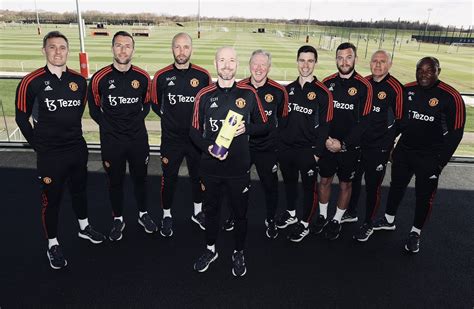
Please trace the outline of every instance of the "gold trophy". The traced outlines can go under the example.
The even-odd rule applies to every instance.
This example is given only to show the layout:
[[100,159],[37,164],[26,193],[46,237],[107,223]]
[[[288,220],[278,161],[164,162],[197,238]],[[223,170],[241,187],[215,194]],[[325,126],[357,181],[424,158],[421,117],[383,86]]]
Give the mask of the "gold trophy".
[[225,120],[221,129],[220,130],[215,142],[211,150],[212,153],[217,156],[224,156],[227,152],[230,146],[239,125],[244,116],[231,110],[229,110]]

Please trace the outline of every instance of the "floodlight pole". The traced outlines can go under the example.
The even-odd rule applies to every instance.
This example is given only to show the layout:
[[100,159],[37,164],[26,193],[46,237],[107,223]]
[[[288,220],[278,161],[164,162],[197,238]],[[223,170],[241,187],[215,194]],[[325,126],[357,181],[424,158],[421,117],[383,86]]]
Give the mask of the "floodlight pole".
[[[432,8],[428,8],[428,14],[426,23],[425,28],[423,34],[423,41],[424,39],[425,41],[426,30],[427,32],[430,16],[430,14],[433,9]],[[418,51],[420,51],[421,46],[421,42],[422,40],[420,40],[418,48]]]
[[37,7],[37,3],[36,0],[35,1],[35,9],[36,13],[37,25],[37,31],[38,35],[41,35],[41,31],[39,19],[39,15]]
[[307,30],[306,43],[310,42],[309,41],[309,28],[310,20],[311,12],[312,0],[310,0],[309,10],[308,17],[307,26]]
[[201,31],[200,18],[200,0],[198,0],[198,40],[200,37],[201,32],[200,29]]
[[85,53],[84,38],[84,26],[82,20],[80,8],[79,4],[79,0],[76,0],[77,15],[78,21],[79,30],[80,48],[79,58],[81,75],[85,78],[87,79],[89,76],[89,69],[88,56],[86,52]]

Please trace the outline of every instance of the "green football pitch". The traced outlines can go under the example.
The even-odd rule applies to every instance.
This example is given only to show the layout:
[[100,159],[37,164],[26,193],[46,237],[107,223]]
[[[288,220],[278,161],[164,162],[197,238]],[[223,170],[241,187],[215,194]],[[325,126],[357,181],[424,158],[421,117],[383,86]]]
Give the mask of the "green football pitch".
[[[133,63],[153,74],[159,69],[171,63],[172,59],[170,45],[171,38],[177,33],[183,31],[190,33],[194,39],[194,51],[192,62],[202,66],[210,71],[215,78],[213,59],[216,49],[224,45],[230,45],[236,48],[240,61],[237,78],[243,78],[249,75],[247,62],[252,51],[259,48],[266,49],[272,53],[272,69],[270,73],[271,78],[282,81],[291,81],[297,77],[296,62],[296,50],[305,43],[306,27],[277,24],[227,23],[208,22],[202,25],[201,38],[197,39],[196,23],[184,23],[184,28],[173,24],[150,27],[150,37],[136,37],[136,50]],[[441,78],[461,92],[474,92],[474,47],[454,46],[418,43],[410,40],[410,32],[398,32],[394,56],[394,62],[391,72],[403,83],[413,81],[416,61],[425,56],[435,56],[441,61],[442,70]],[[311,35],[308,43],[318,48],[319,58],[315,73],[320,80],[336,71],[334,48],[342,41],[346,41],[350,35],[350,41],[359,46],[357,69],[363,76],[369,74],[369,56],[380,47],[380,30],[372,29],[329,29],[316,27],[310,29]],[[44,57],[41,53],[41,37],[36,32],[36,25],[11,26],[5,25],[0,28],[0,71],[29,72],[45,64]],[[86,28],[85,47],[89,57],[91,73],[111,63],[111,37],[118,30],[134,31],[137,27],[127,26],[107,26],[110,36],[91,36],[92,29]],[[42,29],[42,34],[52,30],[59,30],[65,33],[70,40],[70,57],[68,65],[75,70],[79,68],[78,56],[79,48],[78,30],[77,25],[44,25]],[[391,52],[393,48],[394,29],[385,32],[382,47]],[[265,27],[266,33],[255,33],[256,27]],[[369,43],[364,39],[369,32]],[[330,34],[339,35],[331,40]]]
[[[170,46],[172,37],[179,32],[188,32],[193,38],[193,51],[192,62],[209,70],[212,76],[216,77],[213,61],[214,54],[219,47],[226,45],[234,46],[237,51],[240,62],[237,74],[238,79],[249,76],[248,59],[253,50],[262,48],[272,53],[272,67],[269,77],[279,81],[292,81],[297,77],[296,62],[296,50],[305,43],[307,28],[303,25],[250,23],[240,22],[202,22],[201,31],[201,38],[197,39],[197,26],[195,22],[183,23],[181,27],[174,23],[150,27],[114,26],[105,26],[109,36],[91,36],[93,30],[87,25],[85,40],[85,49],[88,54],[91,74],[112,62],[111,49],[111,38],[116,31],[123,30],[131,32],[141,31],[146,28],[149,32],[149,37],[135,37],[136,47],[133,63],[145,69],[152,75],[158,70],[173,62]],[[399,31],[395,43],[393,66],[390,72],[403,83],[415,80],[415,67],[417,60],[425,56],[434,56],[439,59],[442,67],[440,78],[463,93],[474,93],[474,47],[428,44],[411,41],[411,31]],[[42,25],[42,34],[38,35],[35,25],[12,25],[2,24],[0,28],[0,71],[15,72],[29,72],[46,64],[41,52],[42,36],[49,31],[58,30],[67,35],[70,41],[70,54],[68,64],[72,69],[79,70],[79,33],[77,25]],[[318,27],[310,27],[309,43],[317,48],[319,55],[318,63],[314,73],[320,80],[336,71],[335,60],[335,47],[348,39],[358,47],[358,62],[356,66],[357,71],[363,75],[370,74],[369,63],[371,54],[380,48],[393,52],[395,30],[387,30],[382,34],[381,29],[353,29]],[[0,79],[0,97],[2,99],[5,115],[14,116],[14,93],[19,80],[10,80]],[[257,33],[257,28],[265,28],[265,33]],[[472,106],[468,112],[468,119],[472,114]],[[155,115],[149,115],[151,120],[156,119]]]

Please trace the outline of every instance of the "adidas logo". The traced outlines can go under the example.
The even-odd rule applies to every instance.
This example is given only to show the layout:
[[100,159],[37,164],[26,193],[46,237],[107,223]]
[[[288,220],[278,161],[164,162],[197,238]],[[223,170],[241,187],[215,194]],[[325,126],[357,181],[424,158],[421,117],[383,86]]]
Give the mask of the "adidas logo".
[[275,164],[272,169],[272,173],[276,173],[278,170],[278,166]]
[[115,89],[116,87],[115,88],[114,84],[110,84],[109,88],[107,89]]
[[294,95],[294,93],[292,89],[289,94],[290,95]]
[[437,179],[437,176],[435,175],[431,175],[433,176],[429,177],[429,179]]
[[48,87],[47,85],[44,89],[44,91],[51,91],[54,89],[48,85]]
[[213,102],[210,107],[211,108],[216,108],[219,106],[214,102]]
[[246,188],[241,192],[244,193],[245,193],[249,191],[248,187],[244,187]]
[[176,84],[172,81],[171,80],[168,84],[168,86],[173,86]]
[[334,90],[332,86],[330,87],[329,88],[329,89],[327,90],[332,91]]
[[376,167],[376,171],[382,171],[383,169],[383,165],[381,164]]
[[314,174],[314,172],[311,168],[307,173],[308,176],[313,176]]

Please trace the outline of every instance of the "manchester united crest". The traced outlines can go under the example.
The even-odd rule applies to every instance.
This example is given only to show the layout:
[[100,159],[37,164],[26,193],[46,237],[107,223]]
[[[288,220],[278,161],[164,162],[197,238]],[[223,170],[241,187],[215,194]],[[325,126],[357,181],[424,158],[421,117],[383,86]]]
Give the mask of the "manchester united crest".
[[201,181],[200,185],[201,183],[201,191],[205,191],[206,190],[205,186]]
[[348,94],[351,96],[355,96],[353,95],[357,94],[357,89],[354,87],[352,87],[348,89]]
[[199,80],[195,78],[194,78],[190,80],[190,85],[195,88],[196,87],[199,85]]
[[162,163],[166,165],[166,164],[170,163],[169,162],[168,158],[164,157],[162,157]]
[[242,109],[243,108],[246,106],[246,101],[242,98],[238,98],[235,102],[236,106]]
[[310,100],[314,100],[316,97],[316,93],[314,92],[310,92],[307,94],[307,98]]
[[69,84],[69,88],[74,92],[78,90],[78,86],[77,83],[73,82],[70,82]]
[[138,89],[140,86],[140,82],[138,80],[134,80],[131,82],[131,86],[135,89]]
[[386,94],[384,91],[380,91],[377,95],[378,99],[382,100],[386,98],[387,95]]
[[110,163],[108,161],[104,161],[103,163],[106,168],[109,168],[110,167]]
[[43,181],[45,184],[50,184],[52,181],[53,180],[49,177],[45,177],[44,176]]
[[273,102],[274,98],[272,94],[266,94],[264,98],[267,103],[269,103]]
[[431,98],[429,101],[429,105],[430,107],[434,107],[438,105],[439,101],[437,98]]

